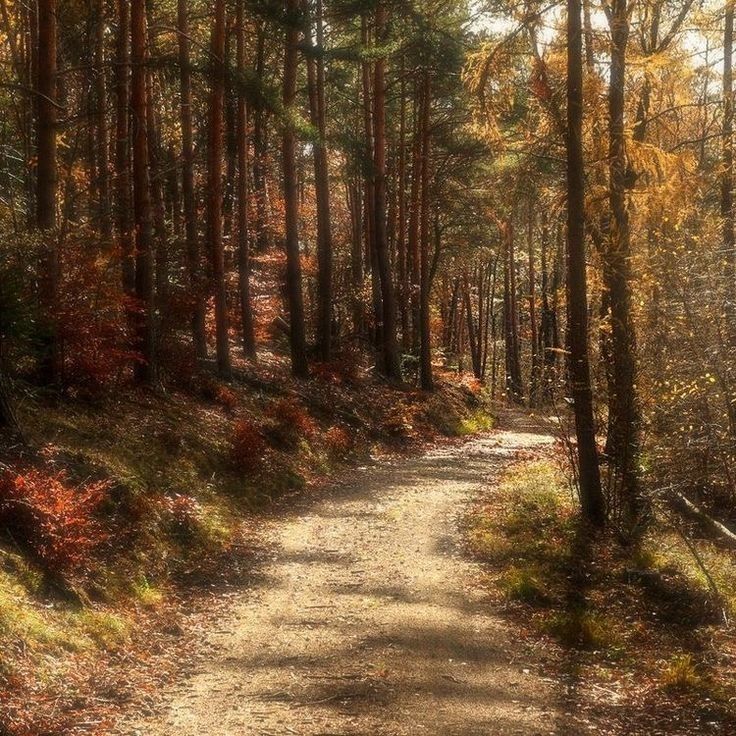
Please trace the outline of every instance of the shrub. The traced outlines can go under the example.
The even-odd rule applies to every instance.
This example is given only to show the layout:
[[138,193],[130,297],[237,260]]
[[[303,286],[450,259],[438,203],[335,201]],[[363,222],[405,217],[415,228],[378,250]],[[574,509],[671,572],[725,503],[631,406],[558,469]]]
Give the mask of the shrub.
[[233,465],[237,470],[245,472],[254,472],[259,466],[266,451],[266,443],[261,428],[253,422],[247,419],[240,419],[234,424],[231,448],[231,460]]
[[351,436],[343,427],[337,426],[333,426],[325,433],[325,444],[329,452],[336,456],[343,457],[347,455],[351,450],[353,446],[353,442]]
[[668,663],[662,675],[662,682],[667,689],[679,691],[691,691],[700,689],[704,683],[703,677],[701,676],[691,655],[687,654],[674,656]]
[[215,397],[215,401],[220,405],[228,412],[233,412],[236,408],[238,404],[238,396],[233,390],[228,387],[223,385],[219,385],[216,390]]
[[64,472],[52,474],[38,469],[30,469],[20,474],[7,469],[0,473],[0,523],[11,529],[15,539],[27,547],[50,571],[61,574],[76,571],[86,567],[94,550],[107,538],[96,515],[110,485],[108,481],[97,481],[78,485],[71,483]]
[[309,438],[316,432],[316,426],[314,421],[303,406],[296,399],[282,399],[269,406],[266,413],[270,421],[267,432],[274,444],[281,447],[291,449],[297,446],[300,440]]

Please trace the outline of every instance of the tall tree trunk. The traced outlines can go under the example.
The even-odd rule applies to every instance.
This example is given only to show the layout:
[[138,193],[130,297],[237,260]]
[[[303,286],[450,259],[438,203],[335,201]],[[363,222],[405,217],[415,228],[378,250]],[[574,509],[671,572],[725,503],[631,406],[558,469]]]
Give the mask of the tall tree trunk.
[[138,383],[152,383],[155,379],[154,284],[152,221],[150,190],[147,115],[147,74],[146,5],[145,0],[131,0],[131,60],[132,66],[131,99],[133,154],[133,188],[135,244],[135,294],[138,301],[138,308],[135,318],[135,343],[140,359],[135,366],[135,378]]
[[409,290],[409,300],[411,308],[411,345],[415,354],[419,354],[420,342],[420,292],[421,270],[420,247],[419,243],[422,151],[422,143],[420,122],[423,103],[421,96],[421,91],[415,81],[414,90],[414,129],[412,151],[412,171],[410,193],[407,256],[410,283]]
[[229,346],[229,333],[223,237],[223,183],[222,178],[225,89],[225,49],[226,33],[225,0],[215,0],[214,11],[214,22],[211,38],[211,60],[213,65],[209,107],[208,160],[207,227],[215,310],[217,371],[222,378],[229,379],[232,373]]
[[[363,217],[365,249],[365,263],[370,272],[371,280],[371,294],[374,318],[373,337],[377,365],[381,365],[383,361],[381,330],[383,323],[381,294],[375,245],[375,220],[374,216],[375,200],[375,184],[371,169],[374,157],[374,135],[372,119],[372,101],[370,64],[367,54],[361,65],[362,104],[363,110],[363,122],[365,141],[365,152],[363,186],[364,204],[364,213]],[[361,42],[364,50],[368,53],[370,38],[367,16],[363,14],[361,20]]]
[[327,361],[331,358],[332,318],[332,240],[330,206],[330,187],[326,135],[326,114],[323,13],[322,0],[317,0],[315,21],[317,46],[316,53],[312,40],[312,22],[307,23],[306,38],[310,53],[307,60],[308,66],[308,81],[311,121],[318,133],[319,138],[313,148],[317,213],[317,247],[318,265],[317,288],[317,347],[322,361]]
[[[723,110],[722,139],[721,200],[720,204],[722,225],[722,243],[724,263],[724,296],[726,327],[731,349],[736,348],[736,246],[733,186],[734,155],[733,134],[734,107],[733,100],[733,57],[734,3],[730,0],[726,2],[724,24]],[[731,433],[736,435],[736,396],[729,402],[729,417]],[[729,381],[733,386],[733,375]],[[732,355],[729,364],[734,360]]]
[[[127,297],[132,298],[135,294],[135,267],[132,235],[129,125],[130,99],[130,0],[117,0],[117,15],[118,25],[116,39],[115,100],[116,135],[115,148],[115,196],[116,200],[115,211],[121,263],[121,274],[123,290]],[[132,315],[129,315],[129,322],[133,322]]]
[[420,385],[423,390],[431,392],[434,388],[431,348],[430,306],[431,285],[430,266],[430,233],[429,220],[430,198],[430,178],[429,174],[430,158],[430,125],[431,83],[429,71],[425,70],[423,74],[423,84],[421,126],[422,155],[421,162],[421,204],[420,229]]
[[396,245],[398,274],[398,304],[400,315],[403,352],[408,352],[411,346],[411,340],[409,314],[408,306],[409,302],[409,267],[406,234],[407,230],[406,213],[406,182],[407,178],[406,165],[406,95],[405,59],[402,54],[400,74],[401,79],[399,125],[397,186],[398,208],[397,218],[398,222]]
[[[241,90],[238,95],[236,128],[238,167],[237,208],[238,238],[238,263],[240,307],[242,330],[243,353],[250,360],[255,362],[257,355],[256,350],[250,282],[250,257],[248,220],[249,200],[248,180],[249,176],[249,164],[248,155],[249,141],[247,121],[248,115],[246,100]],[[245,75],[245,29],[244,8],[245,0],[238,0],[237,11],[237,37],[236,62],[239,75]]]
[[101,232],[104,239],[108,239],[112,231],[110,216],[109,181],[109,146],[106,114],[107,108],[107,92],[105,62],[105,51],[104,38],[106,21],[104,0],[96,0],[95,65],[95,93],[96,101],[95,116],[97,140],[96,144],[97,158],[97,188],[99,200],[99,217]]
[[627,166],[624,122],[626,53],[629,31],[627,0],[613,0],[611,8],[611,67],[609,92],[609,199],[611,214],[610,240],[605,255],[607,266],[604,270],[610,305],[613,381],[608,430],[613,440],[609,445],[614,476],[614,490],[619,493],[632,522],[636,520],[641,506],[639,491],[640,420],[636,383],[636,348],[635,331],[631,310],[631,255],[629,219],[626,200],[626,174]]
[[41,234],[41,255],[39,287],[41,303],[46,321],[46,331],[40,368],[41,380],[47,384],[57,383],[61,379],[62,355],[56,324],[60,266],[56,231],[57,158],[57,0],[38,0],[37,97],[37,157],[36,224]]
[[363,260],[363,207],[361,199],[361,191],[359,183],[351,181],[348,185],[349,198],[352,217],[352,231],[350,261],[351,268],[352,314],[353,330],[355,337],[361,337],[364,333],[364,309],[362,293],[364,283]]
[[[287,262],[287,292],[290,315],[290,343],[292,370],[295,376],[304,377],[308,376],[301,265],[299,246],[298,177],[296,159],[296,134],[293,124],[287,123],[284,128],[282,143],[283,172],[286,225],[285,241]],[[291,110],[296,102],[296,87],[298,67],[299,23],[299,0],[286,0],[285,4],[287,28],[286,32],[283,82],[283,102],[285,110]]]
[[521,367],[518,310],[516,287],[516,264],[514,242],[514,229],[511,221],[502,221],[500,225],[502,242],[504,251],[504,331],[506,374],[506,390],[509,399],[518,404],[523,403],[524,391]]
[[539,346],[536,301],[536,271],[534,247],[534,232],[535,216],[532,204],[530,199],[529,205],[527,229],[528,265],[529,287],[529,306],[531,354],[531,365],[529,391],[529,406],[534,407],[538,406],[540,399],[541,367],[539,356]]
[[583,80],[581,10],[580,0],[567,0],[567,191],[568,285],[568,318],[570,341],[570,375],[573,394],[581,504],[584,516],[594,525],[599,526],[605,523],[605,506],[601,485],[596,442],[588,348],[588,309],[585,244],[584,164],[582,138],[583,114]]
[[[373,108],[374,154],[374,241],[382,298],[382,326],[383,370],[388,379],[401,380],[401,369],[396,337],[396,313],[395,294],[388,249],[386,226],[386,205],[387,201],[386,180],[386,60],[383,49],[375,62],[374,73]],[[387,11],[384,2],[378,1],[375,12],[375,42],[379,47],[387,42]]]
[[[253,171],[256,221],[256,248],[258,252],[264,252],[270,243],[270,232],[266,183],[266,160],[267,150],[265,130],[265,111],[263,103],[259,100],[256,104],[254,112],[254,129],[253,133],[254,153]],[[266,28],[265,21],[259,20],[257,27],[255,72],[260,84],[265,84],[264,78],[266,57]]]
[[206,305],[201,265],[197,218],[197,208],[194,179],[194,162],[192,108],[192,91],[189,28],[187,6],[187,0],[178,0],[177,11],[180,105],[180,117],[182,144],[182,191],[188,279],[192,307],[191,324],[195,356],[199,359],[207,359],[207,344],[205,328]]
[[481,376],[481,357],[480,346],[477,340],[477,331],[473,315],[470,285],[470,281],[466,270],[463,273],[463,298],[465,309],[469,346],[473,371],[474,376],[479,380]]
[[[542,217],[541,260],[541,289],[542,307],[540,345],[542,353],[542,400],[546,403],[552,402],[554,398],[554,391],[556,367],[557,329],[557,317],[550,298],[549,245],[550,236],[548,216],[544,211]],[[556,285],[552,285],[551,289],[556,289]]]

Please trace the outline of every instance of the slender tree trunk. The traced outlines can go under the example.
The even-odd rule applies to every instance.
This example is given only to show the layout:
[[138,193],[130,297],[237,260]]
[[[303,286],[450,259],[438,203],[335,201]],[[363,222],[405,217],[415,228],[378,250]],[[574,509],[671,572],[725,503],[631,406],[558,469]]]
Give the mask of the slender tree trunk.
[[530,200],[528,213],[527,234],[529,285],[529,309],[531,341],[531,364],[529,398],[529,406],[534,407],[538,406],[540,399],[541,367],[539,356],[539,346],[536,301],[536,271],[534,247],[534,232],[535,214]]
[[192,118],[192,91],[189,28],[187,6],[187,0],[178,0],[177,9],[180,104],[180,117],[182,144],[182,190],[188,278],[192,308],[191,323],[195,356],[201,360],[207,358],[207,344],[205,328],[206,306],[201,264],[197,219],[197,208],[194,179],[193,125]]
[[402,348],[404,352],[408,352],[411,346],[411,337],[408,305],[409,301],[409,269],[406,234],[407,230],[406,212],[406,96],[405,59],[402,54],[400,74],[401,79],[399,125],[397,186],[398,210],[397,216],[398,222],[396,245],[397,254],[399,307],[402,339]]
[[56,230],[57,160],[57,0],[38,0],[37,97],[37,157],[36,224],[41,234],[42,243],[39,286],[41,303],[46,321],[45,327],[47,331],[44,341],[40,370],[42,383],[51,384],[56,383],[61,379],[62,365],[62,355],[56,322],[60,269]]
[[541,287],[542,307],[540,340],[542,353],[542,400],[546,403],[553,401],[556,369],[556,330],[556,314],[550,299],[550,280],[548,256],[550,232],[547,213],[543,212],[541,247]]
[[627,0],[613,0],[611,12],[611,73],[609,89],[609,198],[611,213],[610,239],[606,254],[607,266],[604,270],[610,305],[613,380],[608,431],[614,441],[609,444],[614,475],[614,488],[620,495],[630,517],[629,521],[634,522],[640,511],[641,501],[639,494],[640,419],[636,383],[636,348],[635,331],[631,310],[631,255],[629,219],[626,200],[626,171],[627,165],[624,122],[625,99],[624,95],[626,54],[629,31]]
[[[287,291],[290,314],[290,342],[292,369],[295,376],[304,377],[308,376],[301,265],[299,246],[298,217],[298,177],[296,159],[296,134],[293,124],[287,124],[284,129],[282,143],[283,174],[286,221]],[[286,0],[287,26],[285,44],[283,87],[283,103],[285,109],[290,110],[295,105],[298,64],[299,24],[299,0]]]
[[[388,378],[397,380],[401,378],[400,358],[396,341],[396,314],[395,295],[391,270],[387,230],[386,111],[386,59],[382,54],[374,61],[373,74],[372,124],[373,134],[373,160],[372,183],[373,194],[372,255],[373,270],[380,294],[381,306],[377,335],[380,339],[381,369]],[[384,2],[377,2],[375,13],[375,46],[386,43],[388,14]]]
[[430,158],[430,111],[431,83],[429,71],[425,70],[423,76],[423,101],[421,127],[422,153],[421,166],[421,203],[420,226],[420,385],[423,390],[431,392],[434,388],[431,348],[430,308],[431,285],[429,244],[430,238],[429,216],[430,202],[430,178],[429,174]]
[[[386,228],[386,107],[386,60],[382,52],[375,62],[373,99],[374,163],[374,241],[382,298],[382,324],[383,370],[388,379],[401,380],[400,358],[396,340],[396,314],[395,295],[389,257]],[[387,40],[387,11],[384,3],[380,0],[375,7],[375,40],[377,45],[385,44]]]
[[[254,153],[253,171],[256,221],[256,250],[262,253],[269,245],[270,229],[268,219],[268,207],[266,187],[266,159],[267,151],[265,131],[265,112],[263,103],[258,100],[254,112],[254,129],[253,133]],[[266,58],[266,30],[265,21],[260,20],[257,27],[255,72],[260,84],[265,84],[264,78]]]
[[306,36],[309,49],[308,63],[308,83],[311,119],[313,125],[317,130],[319,137],[313,148],[317,213],[317,247],[318,265],[317,288],[317,346],[322,361],[327,361],[331,358],[332,326],[332,239],[330,205],[330,185],[326,138],[326,119],[324,41],[322,0],[317,0],[315,21],[317,46],[316,53],[312,40],[313,30],[311,20],[307,25]]
[[408,252],[407,256],[410,281],[409,292],[409,299],[411,307],[411,345],[414,353],[418,355],[420,344],[420,292],[421,270],[420,248],[419,244],[422,148],[421,128],[419,123],[423,102],[418,86],[415,82],[414,91],[414,130],[412,152],[412,173],[410,193],[410,211],[408,231]]
[[108,239],[112,231],[110,215],[109,180],[109,146],[106,114],[107,108],[107,87],[106,82],[104,37],[106,20],[104,0],[96,0],[95,67],[95,85],[96,107],[95,111],[97,142],[97,173],[98,179],[97,186],[99,201],[99,216],[101,232],[104,239]]
[[[239,288],[243,351],[246,358],[254,362],[257,357],[250,283],[250,257],[248,220],[249,200],[248,182],[249,178],[249,162],[248,155],[249,141],[247,120],[248,114],[245,96],[240,92],[238,97],[236,127],[238,166],[237,210],[238,224],[238,258]],[[236,64],[240,75],[245,74],[245,29],[244,8],[245,0],[238,0],[237,11],[237,35]]]
[[207,228],[215,307],[217,369],[220,377],[229,379],[232,373],[229,346],[229,333],[223,237],[223,219],[222,215],[223,197],[222,167],[224,150],[225,52],[226,21],[225,0],[215,0],[214,11],[214,22],[211,39],[212,80],[210,94],[208,140]]
[[[132,234],[129,125],[130,101],[130,0],[117,0],[117,10],[118,26],[116,38],[115,103],[116,130],[115,153],[116,183],[115,190],[116,204],[115,208],[117,231],[121,262],[121,274],[123,291],[129,299],[135,296],[135,266]],[[129,313],[129,323],[133,323],[133,315]]]
[[140,358],[135,367],[135,378],[138,383],[152,383],[155,378],[154,293],[152,218],[150,193],[147,100],[147,76],[146,5],[145,0],[131,0],[131,58],[132,68],[131,99],[133,154],[133,186],[135,241],[135,293],[139,304],[135,319],[135,342]]
[[588,310],[585,244],[584,164],[582,138],[583,113],[581,0],[567,0],[567,178],[568,200],[567,214],[568,262],[568,319],[570,339],[570,373],[574,405],[581,504],[584,516],[593,524],[599,526],[605,523],[605,506],[601,486],[596,440],[588,349]]
[[467,271],[463,272],[463,297],[467,326],[468,339],[473,373],[476,378],[480,379],[481,369],[481,365],[480,346],[477,341],[477,332],[473,315],[470,284]]
[[[729,0],[725,8],[724,31],[723,103],[721,189],[721,202],[722,236],[725,282],[725,315],[728,322],[727,328],[732,348],[736,345],[736,247],[733,187],[734,152],[733,139],[733,123],[734,115],[733,92],[733,56],[734,10],[733,2]],[[730,411],[731,417],[732,431],[736,432],[736,406]]]
[[501,236],[504,252],[504,330],[506,373],[506,388],[509,399],[518,404],[523,403],[524,390],[521,367],[517,296],[516,291],[516,266],[513,223],[504,220],[501,224]]

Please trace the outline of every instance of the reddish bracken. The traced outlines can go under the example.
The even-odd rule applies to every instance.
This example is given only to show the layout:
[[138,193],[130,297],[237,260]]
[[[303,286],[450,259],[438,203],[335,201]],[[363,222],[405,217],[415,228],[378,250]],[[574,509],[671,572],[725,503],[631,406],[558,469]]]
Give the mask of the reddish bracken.
[[227,412],[232,412],[236,409],[239,402],[237,394],[231,389],[224,385],[219,385],[216,390],[215,398],[216,402],[222,406]]
[[351,450],[354,444],[350,434],[346,429],[340,426],[333,426],[325,433],[325,444],[329,452],[340,457],[346,456]]
[[27,547],[50,571],[61,574],[80,571],[89,566],[94,551],[107,537],[96,515],[110,485],[107,481],[98,481],[81,484],[72,483],[64,472],[52,472],[36,469],[28,469],[21,472],[7,469],[0,473],[0,524],[11,532],[15,540]]
[[267,415],[273,424],[269,429],[269,434],[276,444],[286,447],[293,447],[302,439],[309,439],[314,435],[317,429],[317,425],[304,406],[295,399],[285,398],[270,405],[267,410]]
[[231,448],[231,460],[233,465],[237,470],[249,473],[258,469],[266,452],[267,446],[262,430],[256,423],[247,419],[240,419],[234,424]]

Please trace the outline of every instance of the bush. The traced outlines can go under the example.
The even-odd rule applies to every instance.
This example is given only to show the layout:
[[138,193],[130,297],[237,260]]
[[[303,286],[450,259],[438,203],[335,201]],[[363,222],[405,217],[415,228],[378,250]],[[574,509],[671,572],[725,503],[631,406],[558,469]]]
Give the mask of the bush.
[[267,434],[275,445],[286,449],[292,449],[296,447],[301,439],[308,439],[316,432],[316,426],[314,421],[303,406],[296,399],[282,399],[270,405],[266,413],[270,423],[267,429]]
[[325,445],[330,453],[339,457],[344,457],[352,450],[353,442],[349,433],[342,426],[333,426],[325,433]]
[[251,420],[241,419],[234,424],[231,448],[231,462],[236,469],[243,472],[252,472],[258,469],[266,451],[267,447],[261,428]]
[[61,574],[77,571],[88,566],[92,553],[107,537],[95,515],[110,486],[109,481],[99,481],[76,485],[71,483],[64,472],[52,474],[38,469],[30,469],[20,474],[7,469],[0,473],[0,523],[12,531],[14,539],[25,546],[52,572]]

